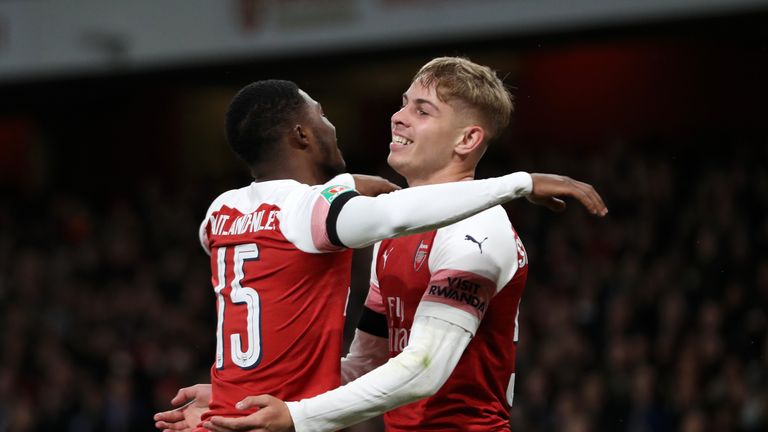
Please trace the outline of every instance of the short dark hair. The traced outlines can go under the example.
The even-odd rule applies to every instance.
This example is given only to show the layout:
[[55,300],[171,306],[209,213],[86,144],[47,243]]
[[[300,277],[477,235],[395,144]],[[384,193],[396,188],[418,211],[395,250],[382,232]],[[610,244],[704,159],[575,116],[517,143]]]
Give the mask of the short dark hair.
[[251,83],[240,90],[235,96],[229,106],[226,116],[226,138],[233,151],[250,166],[263,160],[271,151],[275,149],[281,137],[292,121],[296,119],[300,108],[306,101],[299,93],[299,87],[294,82],[283,80],[264,80]]

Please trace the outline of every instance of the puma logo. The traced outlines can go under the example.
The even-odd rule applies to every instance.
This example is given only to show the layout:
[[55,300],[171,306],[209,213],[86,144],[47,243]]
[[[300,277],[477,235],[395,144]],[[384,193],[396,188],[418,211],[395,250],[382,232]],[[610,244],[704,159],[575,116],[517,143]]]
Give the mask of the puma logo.
[[482,250],[482,243],[488,239],[488,237],[486,237],[481,241],[478,242],[475,238],[470,235],[465,235],[465,240],[470,241],[477,244],[479,248],[481,254],[483,253]]

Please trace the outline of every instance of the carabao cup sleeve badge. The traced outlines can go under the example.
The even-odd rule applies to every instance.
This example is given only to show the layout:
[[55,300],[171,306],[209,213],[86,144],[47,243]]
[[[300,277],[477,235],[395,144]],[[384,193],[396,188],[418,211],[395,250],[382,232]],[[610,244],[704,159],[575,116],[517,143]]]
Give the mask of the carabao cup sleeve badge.
[[321,192],[321,196],[330,204],[340,195],[345,192],[352,191],[353,189],[347,186],[343,185],[333,185],[335,186],[330,186],[325,189]]

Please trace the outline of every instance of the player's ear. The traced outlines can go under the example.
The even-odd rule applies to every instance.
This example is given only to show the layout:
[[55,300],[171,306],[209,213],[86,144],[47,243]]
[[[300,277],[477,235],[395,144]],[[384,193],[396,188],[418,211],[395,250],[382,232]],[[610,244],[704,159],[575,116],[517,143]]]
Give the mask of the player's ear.
[[455,147],[456,154],[467,155],[482,145],[484,138],[484,131],[482,127],[478,125],[471,125],[464,128],[460,140]]
[[300,124],[295,124],[291,129],[289,142],[293,147],[301,149],[308,147],[312,138],[310,132],[307,128]]

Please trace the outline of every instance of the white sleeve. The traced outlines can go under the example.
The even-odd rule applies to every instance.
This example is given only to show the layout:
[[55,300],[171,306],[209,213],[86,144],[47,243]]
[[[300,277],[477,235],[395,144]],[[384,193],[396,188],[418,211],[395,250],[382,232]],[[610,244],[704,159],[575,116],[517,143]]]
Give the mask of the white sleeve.
[[388,338],[379,337],[357,329],[355,335],[350,347],[349,353],[341,359],[341,383],[345,384],[354,380],[366,373],[384,364],[389,359]]
[[502,177],[413,187],[374,197],[357,196],[347,201],[339,213],[335,229],[339,240],[343,245],[353,248],[362,248],[382,239],[432,230],[437,227],[445,226],[512,199],[525,196],[531,193],[533,185],[531,175],[525,172],[517,172]]
[[346,385],[311,398],[295,402],[286,402],[297,432],[310,431],[335,431],[436,393],[449,378],[472,336],[462,328],[437,318],[427,317],[415,317],[408,346],[398,355],[379,367]]
[[328,235],[326,222],[332,202],[344,193],[354,192],[354,178],[349,174],[341,174],[322,185],[312,186],[303,185],[286,197],[278,217],[283,235],[300,250],[310,253],[334,252],[343,249],[331,242]]

